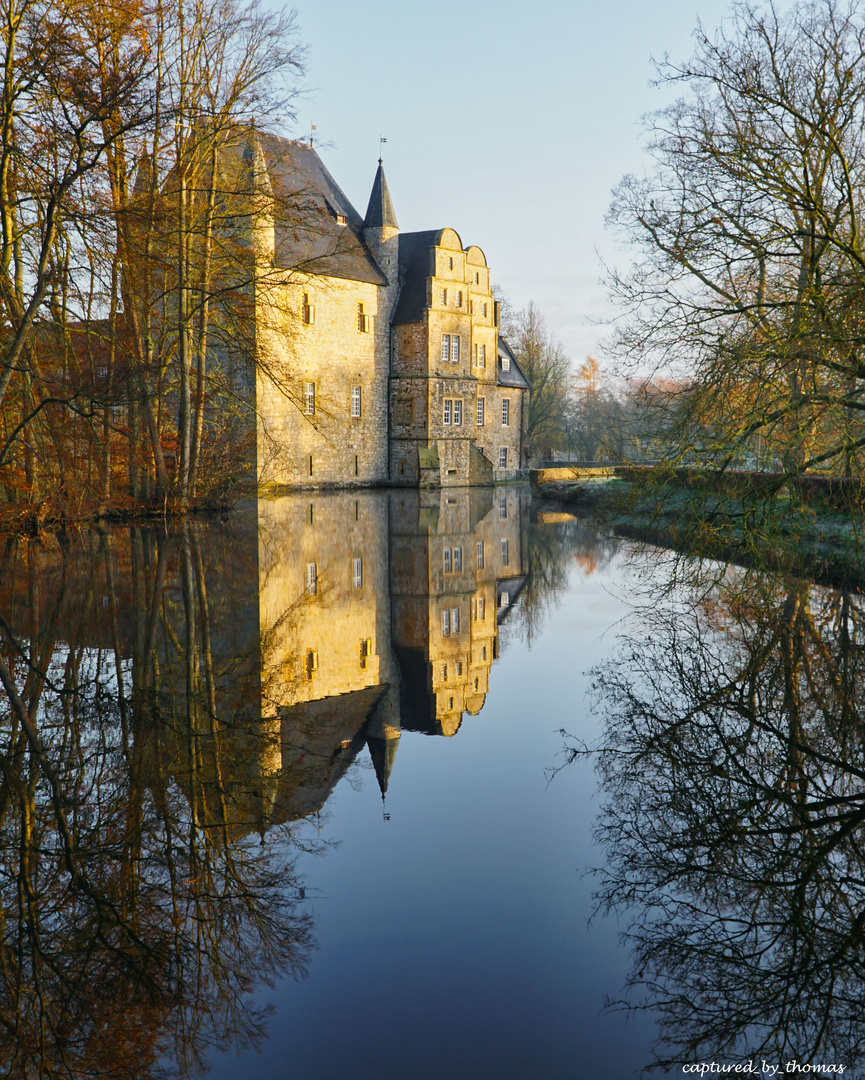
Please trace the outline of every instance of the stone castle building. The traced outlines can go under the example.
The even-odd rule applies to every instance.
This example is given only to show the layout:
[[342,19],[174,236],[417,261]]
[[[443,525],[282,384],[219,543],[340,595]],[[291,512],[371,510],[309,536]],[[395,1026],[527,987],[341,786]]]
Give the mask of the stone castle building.
[[521,478],[529,462],[525,427],[529,386],[498,329],[498,307],[490,290],[490,271],[480,247],[465,247],[453,228],[401,234],[380,160],[365,217],[356,211],[311,146],[252,132],[243,154],[252,165],[262,208],[255,238],[255,303],[259,361],[255,378],[257,479],[264,488],[391,484],[426,487],[489,484]]

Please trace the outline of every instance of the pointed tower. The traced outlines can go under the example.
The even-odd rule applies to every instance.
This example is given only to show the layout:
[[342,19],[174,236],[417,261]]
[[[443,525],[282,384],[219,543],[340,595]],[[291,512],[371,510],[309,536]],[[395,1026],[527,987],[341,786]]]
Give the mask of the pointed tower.
[[380,158],[363,225],[364,239],[380,268],[387,278],[392,287],[398,282],[398,236],[399,230],[394,209],[383,168],[382,159]]

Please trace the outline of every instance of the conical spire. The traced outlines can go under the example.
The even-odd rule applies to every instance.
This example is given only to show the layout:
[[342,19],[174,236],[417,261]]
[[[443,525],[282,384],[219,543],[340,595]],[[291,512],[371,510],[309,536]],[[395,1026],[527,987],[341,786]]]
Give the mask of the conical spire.
[[385,177],[381,159],[380,159],[364,221],[364,228],[380,228],[387,227],[398,228],[396,217]]

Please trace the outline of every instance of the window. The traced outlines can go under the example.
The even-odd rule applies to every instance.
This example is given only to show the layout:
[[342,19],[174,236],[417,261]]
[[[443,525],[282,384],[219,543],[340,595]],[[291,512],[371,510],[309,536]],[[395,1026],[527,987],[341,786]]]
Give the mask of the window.
[[478,367],[478,345],[476,342],[473,346],[473,366]]
[[453,258],[449,256],[448,261],[448,268],[449,270],[453,270],[454,265]]
[[483,397],[478,397],[476,405],[476,422],[479,427],[484,426],[485,400]]
[[337,213],[336,216],[336,220],[337,224],[342,225],[346,225],[346,215]]
[[315,308],[309,302],[309,294],[304,293],[302,299],[302,323],[306,325],[313,325],[315,322]]
[[363,573],[362,558],[353,558],[352,563],[352,575],[353,587],[357,589],[362,588],[363,582]]
[[454,572],[462,572],[462,550],[459,546],[453,548],[453,568]]
[[487,651],[486,646],[482,646],[481,651],[481,657],[482,661],[485,661],[487,657]]
[[501,561],[503,566],[507,566],[509,562],[509,558],[508,539],[501,539]]
[[447,288],[441,288],[440,293],[440,301],[443,306],[445,306],[447,302]]
[[462,426],[462,400],[456,399],[458,400],[454,400],[453,413],[453,426]]
[[361,386],[355,386],[352,388],[351,401],[351,416],[354,418],[361,418]]
[[482,302],[481,307],[481,313],[483,317],[487,317],[488,311],[488,305],[486,302]]
[[485,369],[486,363],[486,353],[485,344],[479,344],[479,366]]
[[455,673],[456,677],[462,676],[463,672],[463,665],[461,661],[457,661],[455,665]]
[[479,284],[479,272],[475,272],[474,277],[474,282],[475,284]]
[[455,296],[455,306],[459,308],[462,307],[463,299],[463,295],[462,291],[456,291]]
[[476,565],[477,569],[484,569],[484,541],[477,541],[476,546]]
[[451,340],[451,362],[458,363],[460,359],[460,337],[457,335],[452,335]]
[[443,403],[443,423],[447,426],[451,425],[453,403],[452,399],[445,399]]
[[310,563],[306,565],[306,591],[308,595],[314,595],[317,591],[317,567],[315,563]]
[[441,667],[441,678],[442,682],[447,681],[447,674],[448,670],[447,668],[447,664],[443,664]]
[[312,680],[314,673],[318,668],[318,655],[316,650],[307,650],[306,654],[305,665],[306,676],[307,680]]
[[510,601],[509,592],[503,591],[500,596],[499,601],[500,607],[507,607]]
[[458,633],[460,629],[460,615],[459,608],[452,608],[450,612],[451,620],[452,633]]
[[304,382],[304,406],[306,415],[315,415],[315,382]]
[[365,669],[369,658],[371,654],[371,639],[362,639],[359,644],[359,663],[361,669]]
[[450,335],[444,333],[442,336],[441,357],[442,361],[447,362],[449,361],[450,353]]
[[501,367],[503,371],[510,371],[510,358],[506,353],[502,353],[500,360],[501,360]]
[[509,406],[510,404],[509,399],[503,399],[502,404],[502,426],[509,426]]
[[503,496],[499,498],[499,519],[507,519],[507,498]]
[[442,634],[447,637],[450,633],[450,613],[449,609],[444,609],[442,612]]
[[505,446],[499,449],[499,467],[503,469],[507,468],[508,460],[508,450]]
[[369,315],[364,313],[364,305],[360,302],[358,305],[357,324],[358,332],[363,333],[368,333],[370,329],[370,319]]
[[452,553],[450,548],[445,548],[443,552],[443,557],[444,573],[450,573],[452,569]]

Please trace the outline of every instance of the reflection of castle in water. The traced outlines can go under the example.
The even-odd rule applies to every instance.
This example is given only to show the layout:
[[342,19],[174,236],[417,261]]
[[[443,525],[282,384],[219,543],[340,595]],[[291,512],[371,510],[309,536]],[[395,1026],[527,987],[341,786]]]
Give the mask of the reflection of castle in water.
[[474,716],[483,707],[492,664],[498,653],[498,627],[521,590],[526,574],[523,529],[527,491],[515,487],[426,493],[406,492],[296,496],[260,503],[258,513],[262,723],[271,736],[260,765],[268,778],[270,816],[286,820],[319,810],[364,745],[368,748],[383,795],[386,790],[402,731],[453,736],[466,712]]

